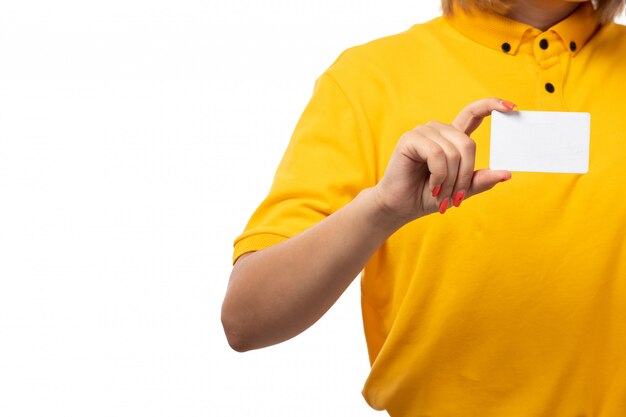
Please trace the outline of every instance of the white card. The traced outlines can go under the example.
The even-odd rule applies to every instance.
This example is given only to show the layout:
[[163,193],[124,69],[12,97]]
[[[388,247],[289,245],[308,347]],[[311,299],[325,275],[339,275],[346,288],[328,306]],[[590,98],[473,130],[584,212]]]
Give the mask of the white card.
[[493,111],[491,117],[490,162],[490,169],[504,169],[512,171],[561,173],[587,173],[589,162],[590,124],[590,114],[581,112],[523,111],[515,111],[507,113]]

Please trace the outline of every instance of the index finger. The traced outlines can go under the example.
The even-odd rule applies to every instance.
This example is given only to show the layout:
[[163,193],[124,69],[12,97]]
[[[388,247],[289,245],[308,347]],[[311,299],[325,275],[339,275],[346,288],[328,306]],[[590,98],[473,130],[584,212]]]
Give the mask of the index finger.
[[493,110],[498,110],[504,112],[511,112],[516,105],[510,102],[497,98],[485,98],[471,103],[461,110],[452,123],[452,126],[468,135],[470,135],[481,123],[485,116],[489,116]]

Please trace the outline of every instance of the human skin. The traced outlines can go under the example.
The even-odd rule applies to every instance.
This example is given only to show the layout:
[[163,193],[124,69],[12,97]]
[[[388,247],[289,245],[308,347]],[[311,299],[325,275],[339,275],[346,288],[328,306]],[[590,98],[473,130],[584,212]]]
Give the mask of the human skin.
[[590,0],[517,0],[514,4],[510,11],[506,13],[506,16],[514,20],[527,24],[544,31],[559,21],[571,14],[579,5],[579,4]]
[[[435,120],[418,126],[402,135],[397,144],[382,179],[376,186],[363,190],[356,198],[342,208],[300,234],[263,250],[243,254],[236,262],[231,273],[221,312],[221,319],[228,342],[234,350],[241,352],[273,345],[292,338],[312,325],[331,307],[360,272],[373,254],[385,240],[406,223],[438,211],[443,214],[450,206],[458,207],[463,200],[490,189],[500,182],[512,178],[509,171],[483,169],[474,171],[475,144],[469,136],[492,111],[509,112],[512,106],[499,98],[488,98],[468,104],[449,125]],[[550,25],[562,19],[574,10],[578,2],[553,0],[520,0],[513,9],[511,16],[533,25]]]

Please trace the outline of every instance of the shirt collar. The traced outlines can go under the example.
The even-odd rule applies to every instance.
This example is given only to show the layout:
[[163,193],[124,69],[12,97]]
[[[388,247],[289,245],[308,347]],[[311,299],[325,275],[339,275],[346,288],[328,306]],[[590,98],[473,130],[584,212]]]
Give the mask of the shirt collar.
[[[543,33],[541,30],[498,14],[473,7],[466,11],[461,7],[456,7],[452,15],[443,16],[453,27],[471,39],[493,49],[512,55],[516,53],[523,38],[528,31],[533,38]],[[580,51],[595,32],[599,24],[596,19],[594,10],[591,1],[582,3],[574,12],[564,19],[546,30],[555,32],[563,42],[565,50],[569,51],[572,57]]]

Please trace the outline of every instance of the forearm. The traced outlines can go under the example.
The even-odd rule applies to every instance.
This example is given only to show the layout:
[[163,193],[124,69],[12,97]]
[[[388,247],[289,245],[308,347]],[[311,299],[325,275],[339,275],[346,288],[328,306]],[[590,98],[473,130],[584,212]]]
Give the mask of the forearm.
[[366,189],[351,202],[319,223],[298,235],[271,247],[240,258],[233,269],[222,308],[222,320],[229,342],[236,350],[243,351],[269,346],[291,338],[300,333],[317,321],[335,302],[358,274],[375,251],[403,223],[381,212],[375,198],[373,189]]
[[451,201],[457,208],[462,200],[491,189],[497,184],[511,178],[511,173],[505,170],[475,169],[476,144],[469,136],[492,111],[511,112],[515,104],[493,97],[472,102],[462,110],[450,125],[436,121],[420,125],[402,135],[398,141],[382,178],[375,187],[365,190],[344,207],[301,234],[269,248],[241,257],[234,267],[222,311],[222,319],[229,342],[236,350],[247,350],[271,345],[291,338],[310,326],[324,314],[353,280],[377,248],[404,223],[435,212],[445,213]]

